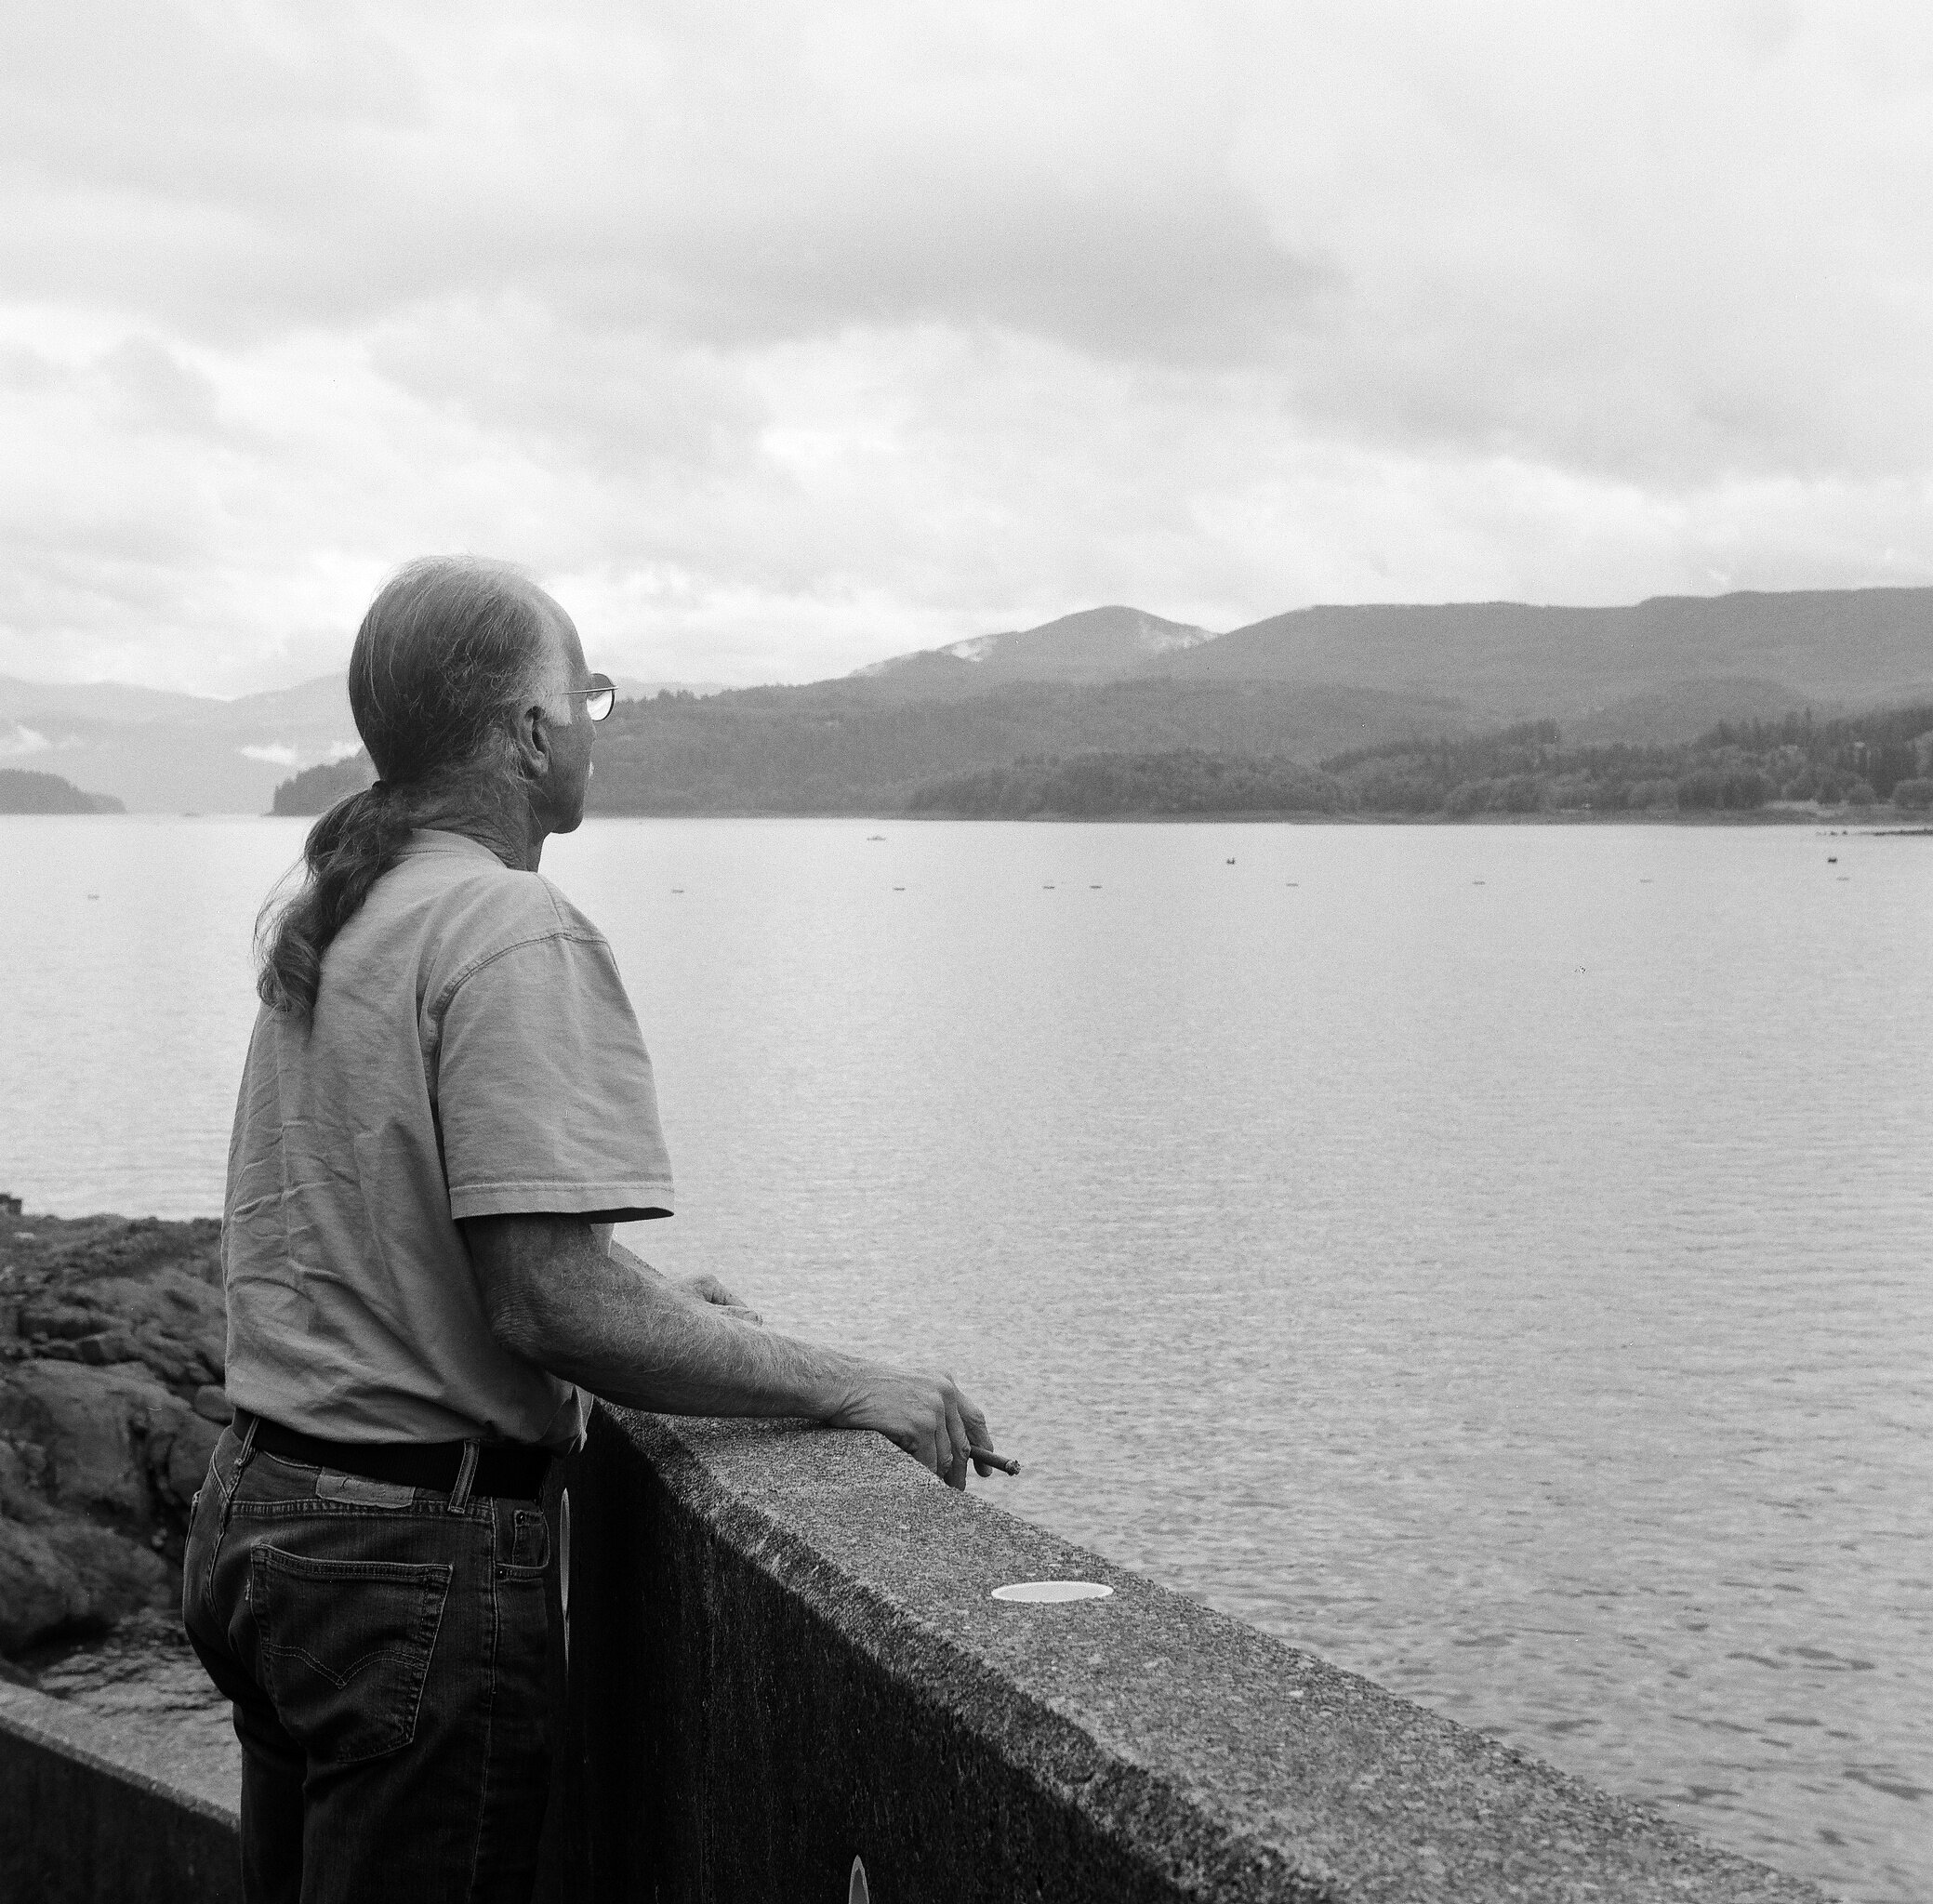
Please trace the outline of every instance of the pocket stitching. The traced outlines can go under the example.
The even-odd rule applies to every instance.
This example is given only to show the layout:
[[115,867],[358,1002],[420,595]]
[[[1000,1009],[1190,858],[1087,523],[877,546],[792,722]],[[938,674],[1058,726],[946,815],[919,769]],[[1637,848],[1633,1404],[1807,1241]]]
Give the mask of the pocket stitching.
[[523,1529],[527,1526],[535,1527],[541,1537],[543,1558],[536,1563],[522,1563],[511,1560],[503,1562],[498,1568],[499,1578],[523,1580],[541,1580],[547,1576],[551,1559],[551,1541],[548,1520],[540,1509],[518,1509],[513,1513],[511,1551],[514,1554],[521,1548]]
[[[421,1646],[421,1671],[416,1677],[415,1692],[396,1739],[367,1751],[345,1754],[327,1762],[345,1766],[404,1749],[414,1741],[429,1676],[455,1570],[451,1564],[333,1560],[290,1554],[263,1541],[250,1552],[249,1603],[265,1667],[271,1659],[301,1659],[340,1691],[377,1653],[364,1653],[347,1676],[339,1676],[303,1647],[276,1644],[268,1616],[268,1585],[277,1569],[296,1580],[363,1581],[441,1589],[433,1594],[424,1591],[409,1623],[407,1645]],[[263,1673],[264,1687],[279,1709],[271,1673]],[[263,1587],[258,1605],[257,1581]]]

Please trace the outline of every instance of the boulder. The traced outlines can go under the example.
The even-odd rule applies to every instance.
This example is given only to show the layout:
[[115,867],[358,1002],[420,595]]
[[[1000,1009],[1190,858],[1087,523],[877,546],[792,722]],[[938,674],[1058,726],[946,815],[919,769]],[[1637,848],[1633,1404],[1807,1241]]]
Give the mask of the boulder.
[[21,1303],[16,1329],[43,1355],[67,1360],[66,1343],[79,1359],[93,1366],[140,1360],[166,1383],[192,1388],[218,1381],[225,1364],[225,1315],[220,1292],[192,1271],[176,1265],[162,1265],[141,1277],[74,1272]]
[[139,1608],[176,1605],[187,1514],[229,1409],[219,1386],[225,1357],[225,1321],[218,1270],[218,1224],[98,1218],[31,1220],[0,1206],[0,1655],[107,1628]]
[[0,1434],[18,1446],[34,1446],[46,1456],[41,1486],[52,1504],[115,1524],[142,1537],[155,1530],[157,1519],[144,1451],[150,1435],[171,1435],[185,1420],[200,1421],[139,1364],[101,1367],[34,1358],[13,1366],[0,1388]]
[[26,1452],[10,1443],[0,1440],[0,1517],[29,1525],[44,1522],[54,1517],[55,1512],[39,1489],[39,1475],[45,1465],[44,1454],[36,1448],[31,1451],[37,1458],[30,1467]]
[[34,1527],[0,1518],[0,1653],[10,1655],[63,1636],[104,1630],[140,1607],[165,1608],[179,1601],[179,1572],[149,1548],[104,1527],[79,1521],[56,1521]]
[[82,1363],[98,1366],[139,1360],[139,1352],[133,1335],[124,1329],[113,1329],[78,1339],[74,1344]]
[[73,1570],[54,1550],[43,1532],[0,1518],[0,1652],[11,1657],[59,1633],[73,1623],[84,1601]]
[[150,1474],[160,1495],[179,1518],[183,1531],[196,1493],[205,1478],[209,1461],[220,1435],[220,1427],[192,1412],[167,1436],[151,1438],[148,1449]]

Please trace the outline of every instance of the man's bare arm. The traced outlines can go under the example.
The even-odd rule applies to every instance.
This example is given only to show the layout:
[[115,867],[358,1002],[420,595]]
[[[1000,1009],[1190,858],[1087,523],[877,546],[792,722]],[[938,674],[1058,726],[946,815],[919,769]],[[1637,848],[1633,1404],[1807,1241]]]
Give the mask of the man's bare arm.
[[971,1445],[992,1446],[982,1412],[943,1374],[903,1369],[786,1337],[737,1317],[729,1304],[666,1279],[633,1257],[616,1261],[607,1250],[608,1233],[580,1218],[543,1214],[469,1219],[462,1223],[494,1335],[508,1351],[621,1405],[667,1413],[748,1416],[799,1416],[881,1433],[958,1488],[964,1486]]
[[655,1279],[698,1302],[724,1307],[738,1319],[758,1323],[763,1318],[734,1294],[715,1276],[708,1274],[679,1279],[667,1278],[654,1266],[612,1238],[612,1224],[593,1224],[591,1230],[614,1260],[638,1273]]

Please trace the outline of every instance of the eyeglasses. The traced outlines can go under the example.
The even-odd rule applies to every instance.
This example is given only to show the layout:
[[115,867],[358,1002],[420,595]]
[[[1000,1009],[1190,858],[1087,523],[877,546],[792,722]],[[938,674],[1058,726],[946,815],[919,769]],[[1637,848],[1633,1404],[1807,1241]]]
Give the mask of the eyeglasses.
[[603,721],[612,712],[616,696],[615,685],[608,677],[599,673],[591,676],[591,685],[583,689],[560,691],[563,697],[585,696],[587,716],[592,722]]

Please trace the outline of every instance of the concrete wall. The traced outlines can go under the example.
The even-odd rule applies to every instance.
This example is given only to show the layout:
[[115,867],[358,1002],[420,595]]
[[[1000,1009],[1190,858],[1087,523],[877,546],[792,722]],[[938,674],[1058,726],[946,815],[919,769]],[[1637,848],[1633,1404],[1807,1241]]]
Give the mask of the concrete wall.
[[[863,1858],[872,1904],[1144,1904],[1180,1899],[1344,1904],[1454,1899],[1590,1904],[1819,1904],[1813,1888],[1705,1845],[1657,1819],[1000,1512],[993,1488],[957,1497],[875,1437],[775,1424],[687,1422],[599,1409],[587,1450],[559,1469],[549,1501],[560,1549],[569,1498],[568,1667],[558,1650],[559,1752],[541,1897],[562,1904],[847,1904],[854,1858]],[[235,1814],[177,1785],[106,1720],[0,1683],[0,1899],[21,1904],[225,1904],[240,1896]],[[1012,1581],[1073,1577],[1111,1585],[1111,1597],[1050,1606],[994,1601],[991,1589]]]
[[237,1904],[241,1895],[237,1815],[176,1784],[112,1724],[74,1706],[0,1682],[0,1897],[7,1904]]
[[[550,1899],[711,1904],[845,1904],[854,1857],[863,1858],[873,1904],[1033,1899],[1076,1904],[1209,1898],[1333,1904],[1454,1899],[1587,1900],[1818,1900],[1813,1888],[1704,1845],[1659,1819],[1107,1563],[988,1504],[999,1484],[957,1497],[875,1437],[778,1424],[691,1423],[600,1409],[587,1450],[562,1468],[551,1491],[553,1527],[570,1499],[569,1659],[544,1893]],[[1073,1577],[1111,1584],[1113,1597],[1046,1607],[994,1601],[990,1589],[1015,1580]]]

